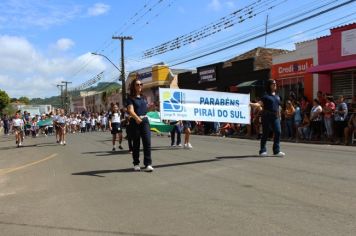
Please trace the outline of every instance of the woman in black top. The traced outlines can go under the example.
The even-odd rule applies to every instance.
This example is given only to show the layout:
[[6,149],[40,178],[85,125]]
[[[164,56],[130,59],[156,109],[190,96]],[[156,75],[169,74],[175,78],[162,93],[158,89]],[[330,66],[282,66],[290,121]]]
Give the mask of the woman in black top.
[[[261,102],[263,108],[262,113],[262,123],[263,131],[260,144],[260,148],[259,155],[263,157],[268,155],[266,147],[267,140],[271,130],[272,130],[274,134],[273,147],[273,156],[284,157],[286,154],[280,151],[280,137],[281,133],[280,114],[280,96],[276,95],[277,87],[276,81],[272,79],[266,80],[266,94],[262,97]],[[252,103],[251,106],[259,106],[259,103]]]
[[135,78],[130,85],[130,96],[127,102],[127,106],[128,112],[131,116],[130,121],[130,128],[131,136],[133,140],[133,163],[135,171],[140,171],[140,162],[139,158],[140,144],[140,137],[142,140],[144,152],[144,159],[145,171],[150,172],[154,170],[152,166],[151,153],[151,136],[149,123],[148,119],[146,115],[147,111],[147,102],[145,98],[142,94],[142,87],[143,85],[141,81]]

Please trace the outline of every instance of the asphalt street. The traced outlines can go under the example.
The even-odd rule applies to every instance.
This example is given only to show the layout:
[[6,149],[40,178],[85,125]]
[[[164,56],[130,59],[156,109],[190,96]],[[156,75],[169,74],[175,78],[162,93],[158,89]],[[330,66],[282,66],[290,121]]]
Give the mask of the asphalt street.
[[[262,158],[256,156],[260,142],[255,140],[201,136],[191,136],[192,150],[169,147],[170,141],[166,136],[162,137],[152,136],[153,173],[133,172],[131,155],[127,150],[127,142],[123,145],[126,150],[113,152],[109,133],[98,132],[92,133],[69,135],[66,147],[55,144],[55,137],[26,138],[23,148],[16,148],[13,136],[0,136],[0,236],[35,235],[124,235],[149,236],[182,235],[331,235],[356,235],[356,147],[306,144],[298,143],[282,143],[282,151],[287,153],[285,158],[270,157]],[[271,142],[268,142],[269,151],[271,153]]]

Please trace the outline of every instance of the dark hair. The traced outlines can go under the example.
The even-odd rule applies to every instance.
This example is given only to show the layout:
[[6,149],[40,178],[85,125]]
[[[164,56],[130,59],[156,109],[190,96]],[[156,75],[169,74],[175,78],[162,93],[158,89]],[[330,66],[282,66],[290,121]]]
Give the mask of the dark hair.
[[130,85],[130,95],[131,97],[135,97],[137,95],[136,92],[135,85],[137,81],[141,81],[139,79],[136,79],[132,80],[132,81]]
[[116,105],[119,109],[119,105],[117,103],[113,104],[115,103],[112,103],[111,109],[111,113],[112,112],[116,111],[114,109],[115,105]]
[[317,103],[319,105],[320,105],[320,101],[317,99],[312,100]]
[[266,84],[265,88],[267,93],[270,94],[272,92],[270,87],[271,87],[272,84],[276,83],[276,81],[272,79],[269,79],[267,80],[265,86]]
[[328,96],[325,98],[332,102],[334,102],[333,96]]

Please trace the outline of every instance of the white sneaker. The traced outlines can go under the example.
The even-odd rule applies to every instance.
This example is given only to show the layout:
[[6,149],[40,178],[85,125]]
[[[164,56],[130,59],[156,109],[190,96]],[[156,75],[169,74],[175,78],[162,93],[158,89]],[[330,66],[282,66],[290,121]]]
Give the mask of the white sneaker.
[[139,165],[135,165],[134,167],[134,171],[140,171],[141,169]]
[[258,155],[261,157],[267,157],[268,155],[268,153],[267,152],[263,152]]
[[63,145],[63,141],[62,142],[61,140],[60,145]]
[[274,156],[279,157],[284,157],[285,155],[285,153],[284,152],[280,152],[276,154],[274,154]]
[[176,147],[176,145],[174,144],[172,145],[170,146],[172,147]]
[[18,146],[20,146],[21,148],[22,144],[21,141]]
[[187,145],[187,148],[192,149],[193,148],[191,144],[189,142]]
[[183,144],[185,145],[182,147],[187,148],[187,144]]
[[150,172],[154,171],[154,168],[150,165],[149,165],[145,168],[145,172]]
[[178,147],[182,147],[182,144],[179,144]]
[[66,145],[66,141],[63,141],[63,145]]

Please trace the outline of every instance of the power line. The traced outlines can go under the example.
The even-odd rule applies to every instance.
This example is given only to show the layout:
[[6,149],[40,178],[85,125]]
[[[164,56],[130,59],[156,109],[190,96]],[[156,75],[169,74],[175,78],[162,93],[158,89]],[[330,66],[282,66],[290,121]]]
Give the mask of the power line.
[[[287,36],[286,38],[273,42],[272,42],[267,45],[271,45],[282,42],[291,38],[299,35],[304,34],[307,32],[316,30],[317,28],[319,31],[315,32],[317,33],[322,32],[328,29],[335,27],[335,25],[331,26],[329,26],[320,30],[321,27],[327,26],[328,25],[337,21],[343,20],[350,17],[355,15],[356,13],[356,11],[337,19],[333,19],[326,23],[318,25],[302,32],[300,32],[296,34]],[[354,18],[346,21],[344,21],[338,24],[338,25],[342,25],[347,23],[355,19],[356,18]],[[140,62],[144,62],[141,60],[129,59],[132,60],[138,61]],[[170,65],[168,66],[172,67],[178,64],[171,64],[173,65]],[[325,14],[326,12],[322,11],[324,12],[318,12],[321,14]],[[225,58],[230,58],[234,55],[230,55],[232,56],[228,56]],[[216,59],[215,58],[212,62],[216,61]],[[340,6],[335,6],[338,7],[342,7]],[[330,11],[330,9],[327,10]],[[236,53],[233,54],[236,55]]]
[[[143,52],[143,58],[147,58],[162,54],[170,51],[178,49],[184,46],[189,44],[200,40],[227,29],[237,24],[243,23],[245,20],[253,18],[265,11],[267,11],[289,0],[285,0],[278,2],[278,0],[271,0],[273,1],[260,2],[262,1],[257,1],[226,16],[217,21],[216,21],[205,26],[200,29],[192,31],[192,32],[178,37],[174,39],[147,50]],[[271,4],[276,1],[278,3]]]
[[[128,24],[134,20],[135,24],[136,24],[141,20],[142,20],[144,15],[150,15],[147,13],[153,12],[154,9],[165,0],[157,0],[155,4],[154,5],[150,4],[153,3],[153,0],[150,0],[146,2],[142,8],[129,18],[129,20],[120,28],[122,29],[120,34],[121,34],[125,31],[127,27],[123,28]],[[90,65],[90,63],[95,59],[91,58],[88,58],[79,69],[75,72],[73,74],[71,77],[75,77],[76,76],[82,71]],[[103,52],[109,48],[113,44],[112,40],[105,40],[103,49],[99,49],[95,51],[97,52]],[[121,29],[117,29],[114,34],[118,34],[116,33]],[[112,52],[113,54],[113,49]]]
[[[265,33],[264,25],[259,25],[261,26],[252,26],[251,29],[253,30],[242,35],[239,33],[230,37],[226,40],[223,42],[219,42],[212,45],[211,42],[207,47],[203,47],[197,50],[193,51],[188,55],[185,55],[185,57],[168,61],[169,63],[173,63],[175,61],[180,61],[190,57],[195,56],[198,54],[203,54],[214,49],[228,45],[237,41],[241,41],[260,34],[263,32]],[[311,9],[305,9],[307,10],[293,15],[290,14],[296,12],[295,10],[291,11],[291,13],[287,14],[288,18],[286,19],[282,17],[284,16],[278,16],[278,22],[271,24],[269,28],[272,28],[291,21],[305,16],[315,11],[319,11],[321,7],[322,8],[332,4],[333,3],[337,1],[333,0],[333,1],[320,6],[318,6],[318,5]]]
[[[301,19],[288,24],[269,31],[267,34],[272,34],[282,30],[298,24],[329,12],[339,8],[347,5],[355,1],[356,0],[350,0],[343,3],[339,4],[335,6],[319,12],[307,17],[305,17]],[[257,39],[262,37],[266,35],[263,33],[258,35],[231,45],[227,46],[199,56],[189,59],[183,61],[172,65],[170,66],[174,66],[187,63],[188,62],[192,61],[211,55],[221,52],[226,50],[243,44]]]

